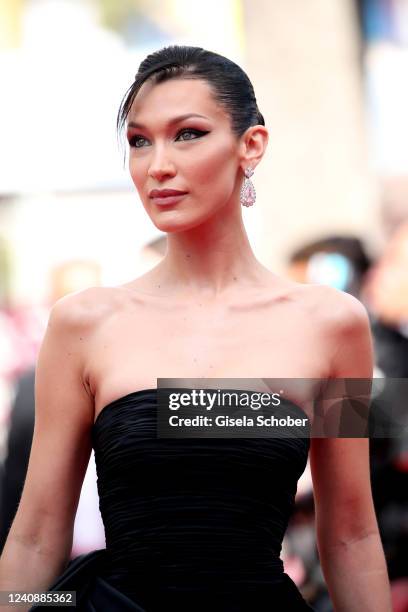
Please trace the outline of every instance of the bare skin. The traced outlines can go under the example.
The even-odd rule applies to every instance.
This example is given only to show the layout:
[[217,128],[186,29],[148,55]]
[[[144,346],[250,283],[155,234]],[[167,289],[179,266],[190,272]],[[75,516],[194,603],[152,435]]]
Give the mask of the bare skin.
[[[157,228],[167,233],[168,249],[164,259],[147,274],[117,288],[91,288],[59,300],[53,308],[38,359],[36,375],[36,420],[31,454],[22,499],[0,561],[0,590],[45,590],[64,569],[71,551],[73,524],[82,483],[91,450],[91,429],[102,409],[113,400],[140,389],[155,388],[157,378],[317,378],[371,378],[373,366],[371,339],[366,311],[355,298],[324,286],[305,286],[279,278],[257,262],[243,226],[239,194],[245,168],[256,167],[263,155],[269,138],[265,126],[251,126],[239,139],[232,132],[228,113],[217,104],[208,85],[204,81],[175,79],[155,85],[145,84],[136,97],[129,116],[128,135],[130,145],[129,170],[144,208]],[[316,509],[316,524],[321,562],[336,612],[391,612],[387,573],[371,496],[367,439],[313,439],[310,452]],[[176,204],[162,207],[151,197],[151,190],[167,188],[187,192]],[[310,388],[291,398],[310,414]],[[193,112],[201,117],[179,119]]]
[[[330,346],[325,337],[323,321],[319,326],[316,311],[321,301],[322,290],[280,280],[272,275],[266,277],[263,285],[250,289],[241,290],[238,279],[228,297],[213,301],[199,295],[180,298],[162,296],[157,283],[149,285],[145,277],[117,288],[93,290],[95,299],[106,300],[106,310],[95,330],[83,337],[86,349],[84,381],[95,402],[95,419],[104,407],[115,399],[140,389],[157,388],[157,378],[292,378],[325,378],[328,373]],[[302,395],[289,396],[308,413],[311,390],[305,386]],[[316,325],[305,325],[304,321],[316,318]]]

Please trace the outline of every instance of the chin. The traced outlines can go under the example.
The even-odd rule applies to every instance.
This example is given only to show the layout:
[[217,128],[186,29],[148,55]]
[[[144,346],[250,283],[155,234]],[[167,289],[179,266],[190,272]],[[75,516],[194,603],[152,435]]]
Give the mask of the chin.
[[154,210],[154,213],[149,215],[152,222],[159,231],[170,233],[175,233],[190,230],[200,225],[209,219],[212,215],[212,211],[201,211],[200,215],[197,214],[197,210],[187,209],[182,210],[174,208],[172,210],[162,211],[158,214]]
[[174,219],[162,219],[158,220],[153,218],[152,220],[157,229],[160,231],[168,233],[175,233],[189,230],[196,226],[200,224],[200,222],[196,223],[193,222],[187,223],[185,221]]

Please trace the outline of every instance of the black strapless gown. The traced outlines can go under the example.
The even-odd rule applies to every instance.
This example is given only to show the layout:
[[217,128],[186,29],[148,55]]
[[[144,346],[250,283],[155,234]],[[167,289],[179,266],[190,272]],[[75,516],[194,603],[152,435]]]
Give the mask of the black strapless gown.
[[[309,438],[216,438],[160,439],[156,437],[157,392],[154,388],[131,393],[107,405],[98,416],[92,431],[101,513],[105,528],[106,548],[75,558],[50,590],[73,590],[77,592],[77,609],[86,612],[202,612],[290,612],[313,610],[301,596],[295,584],[284,571],[280,555],[282,542],[293,507],[298,481],[306,466],[309,448]],[[289,413],[297,417],[306,415],[299,407],[288,402]],[[50,607],[35,606],[30,609],[49,611]]]

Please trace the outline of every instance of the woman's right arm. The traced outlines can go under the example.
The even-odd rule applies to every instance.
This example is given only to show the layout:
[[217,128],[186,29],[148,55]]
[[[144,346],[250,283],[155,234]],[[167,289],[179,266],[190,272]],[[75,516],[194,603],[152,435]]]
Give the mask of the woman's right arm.
[[61,299],[53,306],[38,357],[35,380],[35,426],[27,473],[21,500],[0,559],[0,591],[24,591],[33,592],[47,590],[67,565],[71,552],[74,520],[82,484],[91,451],[91,431],[94,415],[93,398],[86,388],[83,375],[85,349],[90,332],[89,311],[80,292]]

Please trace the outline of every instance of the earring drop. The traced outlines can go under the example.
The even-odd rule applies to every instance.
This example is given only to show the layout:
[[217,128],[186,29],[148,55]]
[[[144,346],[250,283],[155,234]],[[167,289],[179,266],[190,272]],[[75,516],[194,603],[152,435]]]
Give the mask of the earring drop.
[[253,205],[256,199],[256,193],[255,188],[250,178],[254,174],[254,170],[249,166],[245,171],[245,180],[241,188],[240,196],[240,200],[242,205],[248,207]]

